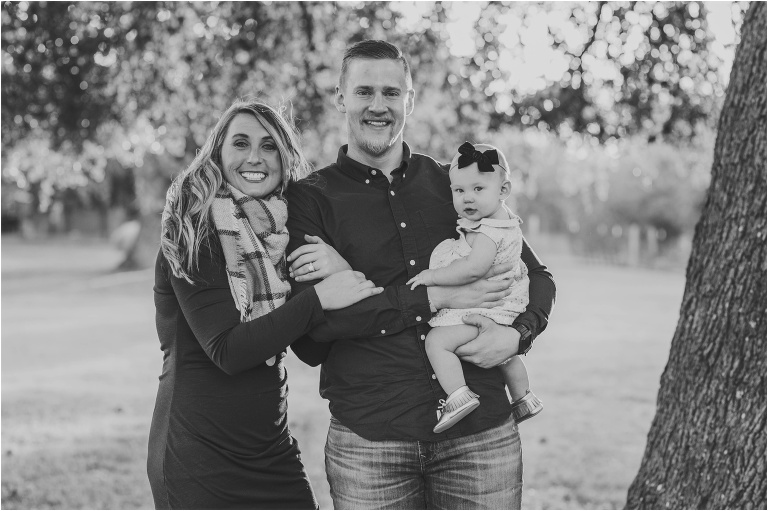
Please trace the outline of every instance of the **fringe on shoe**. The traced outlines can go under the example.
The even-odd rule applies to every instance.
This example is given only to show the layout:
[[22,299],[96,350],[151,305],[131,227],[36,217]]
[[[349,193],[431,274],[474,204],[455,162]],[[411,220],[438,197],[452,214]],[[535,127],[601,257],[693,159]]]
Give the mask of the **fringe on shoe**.
[[512,412],[516,422],[519,423],[534,416],[543,410],[543,403],[532,392],[528,391],[525,396],[517,400],[512,403]]
[[450,413],[452,412],[474,399],[479,398],[479,396],[470,390],[467,389],[448,401],[444,400],[439,400],[438,415],[438,420],[445,413]]

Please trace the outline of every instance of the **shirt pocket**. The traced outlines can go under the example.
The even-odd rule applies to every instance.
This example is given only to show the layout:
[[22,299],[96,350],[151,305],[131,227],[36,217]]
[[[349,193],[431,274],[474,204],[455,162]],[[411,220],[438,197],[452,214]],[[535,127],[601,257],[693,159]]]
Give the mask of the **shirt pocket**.
[[458,236],[456,229],[458,216],[455,211],[451,202],[448,202],[444,204],[427,208],[418,212],[424,228],[427,235],[423,241],[428,244],[426,251],[429,255],[438,244],[447,239],[456,239]]

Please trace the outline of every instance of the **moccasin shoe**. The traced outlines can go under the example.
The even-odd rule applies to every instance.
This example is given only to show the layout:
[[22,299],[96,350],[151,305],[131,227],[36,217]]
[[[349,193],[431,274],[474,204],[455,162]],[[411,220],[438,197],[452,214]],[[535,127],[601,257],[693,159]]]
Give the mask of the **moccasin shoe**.
[[523,397],[513,402],[512,403],[512,412],[516,422],[519,423],[536,415],[543,410],[543,404],[530,390]]
[[455,392],[446,400],[440,400],[437,413],[439,421],[433,430],[436,433],[440,433],[450,428],[480,405],[479,396],[465,387],[459,393]]

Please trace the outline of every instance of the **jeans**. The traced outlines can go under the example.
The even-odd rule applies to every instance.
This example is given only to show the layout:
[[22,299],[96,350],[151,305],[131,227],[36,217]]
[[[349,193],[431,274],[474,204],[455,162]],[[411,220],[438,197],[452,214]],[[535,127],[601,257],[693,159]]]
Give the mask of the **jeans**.
[[359,436],[332,417],[325,449],[326,470],[335,509],[520,509],[522,489],[522,451],[517,425],[511,416],[502,425],[478,433],[459,438],[435,442],[389,440],[385,441],[369,441]]

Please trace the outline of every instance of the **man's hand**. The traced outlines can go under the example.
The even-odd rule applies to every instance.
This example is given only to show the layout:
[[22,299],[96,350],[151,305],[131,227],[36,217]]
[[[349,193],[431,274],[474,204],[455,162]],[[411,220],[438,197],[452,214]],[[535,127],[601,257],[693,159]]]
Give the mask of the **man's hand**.
[[475,326],[479,329],[479,334],[475,339],[459,347],[455,352],[461,359],[483,368],[495,367],[511,357],[517,354],[519,348],[520,334],[516,329],[499,325],[489,318],[476,314],[469,314],[463,318],[464,323]]
[[491,308],[502,305],[504,298],[511,293],[510,285],[511,279],[489,280],[489,278],[509,272],[514,268],[511,262],[492,266],[484,277],[468,284],[457,286],[431,286],[427,288],[430,303],[437,309],[448,308],[464,309],[473,308]]

